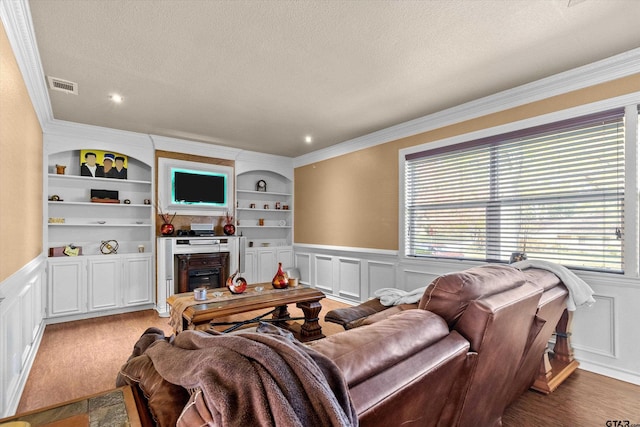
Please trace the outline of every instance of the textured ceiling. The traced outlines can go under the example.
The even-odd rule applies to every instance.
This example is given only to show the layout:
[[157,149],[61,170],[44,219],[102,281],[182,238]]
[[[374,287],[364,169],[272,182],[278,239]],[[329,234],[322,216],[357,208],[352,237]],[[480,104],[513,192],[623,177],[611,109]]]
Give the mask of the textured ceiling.
[[[79,96],[49,90],[53,113],[56,119],[192,140],[293,157],[313,151],[636,48],[640,46],[640,0],[583,0],[540,0],[324,1],[30,0],[30,8],[45,75],[72,81],[79,84]],[[124,96],[124,103],[115,106],[108,98],[114,91]],[[313,135],[313,143],[304,144],[304,135]]]

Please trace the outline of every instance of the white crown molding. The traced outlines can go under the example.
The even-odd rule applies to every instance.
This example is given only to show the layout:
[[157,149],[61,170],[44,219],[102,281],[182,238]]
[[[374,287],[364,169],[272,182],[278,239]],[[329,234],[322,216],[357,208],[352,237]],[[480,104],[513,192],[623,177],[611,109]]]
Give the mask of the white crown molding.
[[0,17],[18,64],[37,116],[43,131],[53,118],[52,110],[38,49],[32,22],[28,0],[0,0]]
[[615,56],[498,93],[429,115],[403,123],[320,150],[294,158],[294,167],[300,167],[392,141],[505,110],[609,81],[635,74],[640,72],[640,47]]
[[219,158],[229,160],[235,160],[242,150],[213,144],[154,135],[148,135],[153,144],[154,149],[160,150],[171,151],[196,155]]
[[147,146],[151,147],[151,143],[148,135],[140,133],[120,130],[111,128],[53,119],[49,122],[47,127],[44,131],[45,134],[76,137],[79,138],[101,142],[107,142],[117,140],[142,146]]

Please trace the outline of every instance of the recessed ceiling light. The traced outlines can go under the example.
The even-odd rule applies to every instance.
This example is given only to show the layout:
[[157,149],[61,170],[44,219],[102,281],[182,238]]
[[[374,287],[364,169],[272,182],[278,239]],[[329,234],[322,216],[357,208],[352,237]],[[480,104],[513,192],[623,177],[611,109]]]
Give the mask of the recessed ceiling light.
[[306,138],[304,139],[307,144],[310,144],[312,141],[312,137],[308,135],[304,137]]
[[110,99],[115,103],[119,103],[123,102],[123,98],[121,95],[117,94],[114,94],[110,96]]

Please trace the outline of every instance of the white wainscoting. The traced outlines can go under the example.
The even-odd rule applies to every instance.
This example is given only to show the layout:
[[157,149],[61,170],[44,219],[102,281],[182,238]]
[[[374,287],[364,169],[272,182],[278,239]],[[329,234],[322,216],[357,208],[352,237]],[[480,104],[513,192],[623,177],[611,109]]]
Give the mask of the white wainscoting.
[[0,284],[0,418],[13,415],[16,410],[44,331],[44,320],[45,270],[46,260],[45,256],[39,256]]
[[[576,358],[583,369],[625,381],[640,385],[640,334],[637,329],[640,322],[640,279],[618,275],[576,271],[577,275],[587,282],[593,289],[596,302],[592,307],[581,307],[574,313],[572,342]],[[401,259],[396,251],[369,250],[365,248],[353,248],[316,245],[296,244],[294,248],[294,258],[301,275],[301,282],[320,289],[330,297],[350,303],[362,302],[373,296],[376,290],[389,287],[407,290],[425,286],[440,275],[469,268],[480,263],[456,261]]]

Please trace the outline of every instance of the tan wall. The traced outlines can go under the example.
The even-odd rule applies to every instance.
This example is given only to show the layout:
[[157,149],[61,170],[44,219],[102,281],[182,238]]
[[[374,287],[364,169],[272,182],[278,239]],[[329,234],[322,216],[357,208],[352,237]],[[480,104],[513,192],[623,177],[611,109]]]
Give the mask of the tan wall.
[[42,174],[43,140],[42,131],[4,28],[0,22],[0,234],[2,241],[0,248],[0,281],[6,279],[40,254],[43,246],[43,178]]
[[295,242],[300,243],[394,250],[398,249],[399,186],[398,173],[398,151],[403,148],[418,145],[549,113],[634,92],[640,91],[640,74],[554,97],[398,140],[298,168],[294,170],[295,194]]

